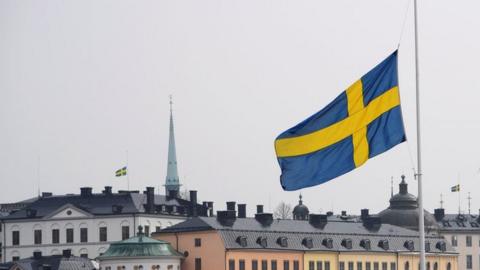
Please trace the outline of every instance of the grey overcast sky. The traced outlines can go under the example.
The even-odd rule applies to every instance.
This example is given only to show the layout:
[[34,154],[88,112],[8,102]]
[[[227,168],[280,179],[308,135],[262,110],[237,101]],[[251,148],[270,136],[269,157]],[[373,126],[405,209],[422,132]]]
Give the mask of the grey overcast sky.
[[[413,5],[410,0],[270,1],[247,0],[243,1],[197,0],[177,1],[88,1],[27,1],[1,0],[0,9],[0,202],[12,202],[36,196],[38,188],[57,194],[78,193],[81,186],[92,186],[97,193],[106,185],[112,185],[115,190],[127,188],[127,179],[114,178],[114,171],[125,164],[128,149],[131,188],[143,190],[147,186],[161,187],[165,179],[168,139],[169,94],[174,95],[174,112],[180,181],[186,188],[199,190],[199,200],[214,200],[216,209],[223,209],[227,199],[247,203],[251,215],[255,204],[265,204],[268,210],[282,200],[295,205],[300,192],[284,192],[279,183],[280,170],[274,154],[273,141],[278,134],[319,110],[352,83],[396,49],[405,17],[406,21],[399,56],[400,88],[408,142],[370,160],[362,167],[325,184],[300,191],[311,211],[345,210],[358,214],[361,208],[370,208],[374,213],[387,207],[390,194],[390,180],[393,176],[396,193],[401,173],[406,175],[411,193],[416,194],[416,183],[413,179],[412,160],[416,158]],[[467,211],[467,191],[471,191],[473,212],[477,213],[480,206],[480,110],[479,53],[480,1],[419,0],[421,88],[425,205],[430,211],[439,206],[440,193],[444,193],[446,211],[455,212],[458,207],[458,196],[449,190],[460,179],[462,187],[462,210]]]

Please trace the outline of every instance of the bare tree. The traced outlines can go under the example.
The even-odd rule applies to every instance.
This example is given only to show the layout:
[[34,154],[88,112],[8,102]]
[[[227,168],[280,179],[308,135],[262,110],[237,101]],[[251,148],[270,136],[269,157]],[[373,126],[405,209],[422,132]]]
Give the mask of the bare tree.
[[279,219],[291,219],[292,217],[292,206],[289,204],[284,203],[283,201],[279,203],[274,212],[274,218]]

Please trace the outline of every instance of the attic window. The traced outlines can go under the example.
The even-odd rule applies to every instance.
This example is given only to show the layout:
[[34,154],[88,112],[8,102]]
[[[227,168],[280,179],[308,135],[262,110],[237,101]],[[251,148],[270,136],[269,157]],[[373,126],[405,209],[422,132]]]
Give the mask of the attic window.
[[333,248],[333,240],[330,238],[324,238],[322,242],[322,246],[323,244],[326,248],[331,249]]
[[265,237],[258,237],[256,243],[263,247],[264,248],[268,247],[267,246],[267,238]]
[[347,239],[343,239],[341,243],[341,245],[345,247],[347,249],[352,249],[352,240],[348,238]]
[[371,248],[371,241],[368,239],[362,239],[360,242],[360,246],[364,248],[366,250],[370,250]]
[[161,211],[164,212],[166,212],[167,208],[166,210],[166,205],[162,205],[161,207]]
[[439,250],[443,252],[446,251],[446,243],[443,241],[439,241],[438,243],[437,241],[436,248]]
[[456,221],[456,222],[459,227],[465,227],[465,225],[463,221]]
[[430,242],[426,241],[428,242],[425,242],[425,250],[426,252],[430,252],[431,247],[430,246]]
[[380,240],[378,244],[379,247],[385,250],[388,250],[389,248],[389,244],[388,240]]
[[247,237],[245,236],[238,236],[236,240],[236,241],[240,246],[245,247],[247,246]]
[[312,238],[308,237],[304,238],[302,241],[302,245],[303,245],[309,249],[313,248],[313,242]]
[[281,246],[282,247],[286,247],[288,246],[288,242],[286,237],[279,237],[277,240],[277,244]]
[[471,223],[471,227],[479,227],[479,224],[475,222],[471,222],[470,225]]
[[404,247],[410,251],[413,251],[414,249],[414,242],[412,240],[408,240],[404,242]]
[[449,221],[443,221],[443,226],[446,227],[451,227],[451,225]]

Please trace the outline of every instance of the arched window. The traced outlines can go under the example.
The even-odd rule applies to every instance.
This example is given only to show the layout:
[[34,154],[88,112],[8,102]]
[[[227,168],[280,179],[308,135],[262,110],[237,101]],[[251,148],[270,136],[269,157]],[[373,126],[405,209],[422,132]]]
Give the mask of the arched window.
[[427,262],[426,265],[426,270],[430,270],[430,262]]
[[433,266],[433,270],[438,270],[438,264],[436,261]]
[[405,261],[404,270],[409,270],[409,262],[407,261],[406,263]]
[[447,270],[451,270],[451,264],[449,261],[447,264]]

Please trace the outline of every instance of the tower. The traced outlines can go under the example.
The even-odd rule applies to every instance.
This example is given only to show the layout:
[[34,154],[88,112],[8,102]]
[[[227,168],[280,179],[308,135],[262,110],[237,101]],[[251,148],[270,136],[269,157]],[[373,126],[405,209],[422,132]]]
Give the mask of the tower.
[[172,96],[170,96],[170,115],[169,138],[168,157],[167,170],[167,174],[164,187],[165,185],[166,196],[178,197],[179,195],[180,185],[179,181],[177,165],[176,152],[174,132],[173,113],[172,107],[173,103],[172,100]]

